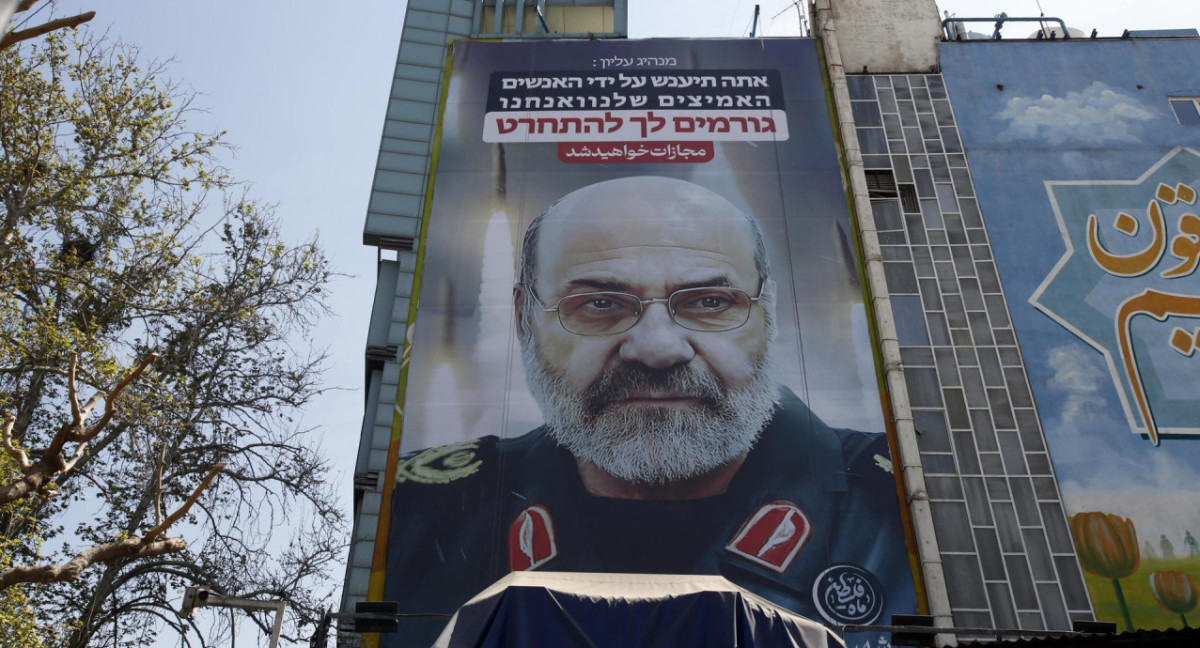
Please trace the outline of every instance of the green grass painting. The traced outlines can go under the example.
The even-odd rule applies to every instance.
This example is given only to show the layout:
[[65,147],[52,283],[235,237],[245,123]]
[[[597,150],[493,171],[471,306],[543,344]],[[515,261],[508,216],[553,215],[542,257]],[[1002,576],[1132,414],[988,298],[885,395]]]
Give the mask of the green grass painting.
[[[1200,583],[1200,556],[1180,557],[1169,559],[1143,557],[1137,569],[1131,576],[1120,580],[1132,622],[1137,629],[1151,629],[1181,628],[1184,624],[1179,615],[1165,609],[1156,601],[1150,586],[1150,573],[1157,571],[1179,571],[1189,574]],[[1085,571],[1085,578],[1098,621],[1116,622],[1120,630],[1124,630],[1121,612],[1111,580]],[[1188,624],[1194,627],[1200,624],[1200,607],[1187,615]]]

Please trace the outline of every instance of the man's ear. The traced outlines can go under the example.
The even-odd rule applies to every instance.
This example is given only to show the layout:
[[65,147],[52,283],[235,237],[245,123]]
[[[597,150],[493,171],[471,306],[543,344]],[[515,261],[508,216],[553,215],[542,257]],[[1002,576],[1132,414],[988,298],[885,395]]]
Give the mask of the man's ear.
[[777,285],[773,279],[768,277],[763,280],[763,284],[761,293],[760,306],[763,308],[768,325],[768,339],[773,341],[777,337],[778,333],[776,303],[777,305]]
[[528,326],[529,322],[526,313],[525,301],[527,298],[524,287],[518,284],[513,287],[514,319],[519,341],[527,338],[529,334]]

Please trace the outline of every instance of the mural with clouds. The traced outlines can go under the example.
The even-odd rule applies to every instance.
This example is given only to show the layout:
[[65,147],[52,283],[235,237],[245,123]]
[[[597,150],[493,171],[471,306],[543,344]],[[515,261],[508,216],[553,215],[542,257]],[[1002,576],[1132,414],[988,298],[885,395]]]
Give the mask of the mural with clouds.
[[1200,39],[1160,39],[1056,42],[992,42],[942,46],[943,71],[1062,494],[1072,517],[1071,528],[1098,618],[1137,628],[1179,627],[1200,622],[1196,584],[1200,572],[1200,400],[1200,216],[1200,127],[1180,125],[1171,107],[1171,98],[1200,97]]

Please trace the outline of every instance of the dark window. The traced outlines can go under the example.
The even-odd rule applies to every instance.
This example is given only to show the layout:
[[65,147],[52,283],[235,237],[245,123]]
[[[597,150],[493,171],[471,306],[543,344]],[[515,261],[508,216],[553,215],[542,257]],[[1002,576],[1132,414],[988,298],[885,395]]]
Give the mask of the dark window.
[[1181,98],[1179,99],[1171,99],[1170,103],[1180,124],[1187,126],[1195,126],[1200,125],[1200,112],[1197,108],[1197,99],[1191,98]]
[[898,188],[904,212],[909,213],[920,213],[920,206],[915,187],[911,184],[900,184]]
[[868,194],[871,199],[888,198],[894,198],[898,196],[898,192],[894,174],[889,170],[866,170],[865,172]]

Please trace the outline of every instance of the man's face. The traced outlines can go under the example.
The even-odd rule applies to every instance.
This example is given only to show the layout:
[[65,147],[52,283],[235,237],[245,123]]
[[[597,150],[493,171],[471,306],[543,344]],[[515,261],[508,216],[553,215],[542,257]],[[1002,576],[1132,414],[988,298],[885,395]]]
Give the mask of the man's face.
[[[706,473],[747,451],[769,419],[778,395],[768,372],[769,319],[763,305],[752,305],[747,323],[730,331],[704,332],[686,329],[673,322],[665,303],[647,304],[639,322],[623,333],[585,336],[570,333],[561,326],[556,315],[536,308],[521,341],[528,379],[554,437],[579,458],[631,483],[666,484]],[[754,261],[754,234],[744,215],[710,192],[690,183],[640,177],[587,188],[564,199],[547,217],[540,232],[535,287],[540,301],[550,308],[567,295],[599,291],[625,292],[646,299],[665,298],[678,289],[723,286],[758,296],[762,281]]]

